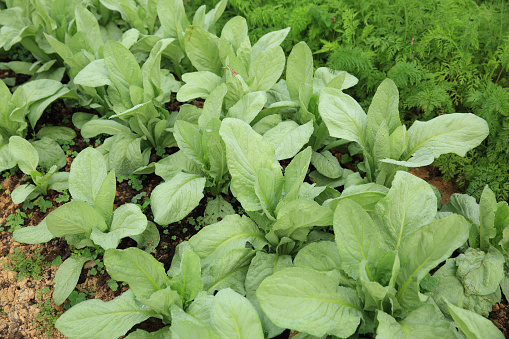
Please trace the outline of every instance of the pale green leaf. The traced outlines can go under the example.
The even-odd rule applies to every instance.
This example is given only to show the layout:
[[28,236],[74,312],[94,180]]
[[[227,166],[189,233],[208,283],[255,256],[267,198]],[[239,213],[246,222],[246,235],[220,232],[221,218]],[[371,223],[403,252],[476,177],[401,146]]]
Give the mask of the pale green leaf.
[[224,338],[253,339],[263,338],[263,333],[261,323],[257,313],[252,304],[244,297],[230,289],[223,289],[217,293],[212,304],[211,316],[215,332],[220,336]]
[[153,191],[151,195],[151,205],[154,216],[154,221],[159,224],[166,225],[180,220],[189,214],[199,203],[203,196],[203,190],[205,186],[206,179],[199,175],[183,173],[181,172],[171,179],[157,186]]
[[56,305],[59,305],[63,303],[75,288],[80,276],[84,263],[89,260],[93,260],[93,257],[82,256],[75,258],[69,257],[60,265],[56,273],[53,281],[55,285],[53,293],[53,299]]
[[128,291],[109,302],[104,302],[98,299],[87,300],[76,305],[62,315],[57,321],[55,327],[67,337],[75,339],[94,339],[117,338],[125,334],[135,325],[156,314],[148,308],[140,306],[136,301],[132,292]]
[[139,298],[147,298],[156,291],[164,289],[169,285],[169,280],[164,269],[164,265],[156,260],[153,256],[139,249],[131,247],[124,250],[108,249],[104,255],[104,263],[109,275],[114,279],[118,281],[123,281],[129,284],[130,290]]
[[282,270],[266,278],[260,285],[256,294],[263,310],[268,317],[277,326],[311,334],[318,337],[329,334],[341,337],[348,337],[355,333],[362,316],[360,301],[355,290],[338,286],[339,282],[339,275],[335,277],[309,269],[295,267]]

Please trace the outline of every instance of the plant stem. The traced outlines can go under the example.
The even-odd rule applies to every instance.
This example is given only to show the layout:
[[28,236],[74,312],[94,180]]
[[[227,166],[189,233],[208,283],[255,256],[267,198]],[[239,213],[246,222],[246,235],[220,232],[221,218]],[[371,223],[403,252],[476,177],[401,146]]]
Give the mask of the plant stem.
[[34,56],[44,62],[47,62],[52,60],[37,44],[34,39],[34,37],[26,37],[21,40],[21,45],[22,43],[23,47],[30,51]]

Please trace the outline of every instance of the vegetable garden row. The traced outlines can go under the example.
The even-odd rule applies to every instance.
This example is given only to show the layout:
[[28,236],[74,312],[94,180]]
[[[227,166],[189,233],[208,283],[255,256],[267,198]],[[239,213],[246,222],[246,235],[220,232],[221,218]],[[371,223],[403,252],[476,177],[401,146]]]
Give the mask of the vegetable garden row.
[[[494,145],[493,122],[472,113],[452,113],[426,108],[421,120],[400,118],[400,94],[390,71],[368,80],[341,69],[326,68],[314,54],[326,51],[313,51],[305,40],[286,45],[294,27],[269,31],[254,40],[246,19],[227,9],[227,0],[220,1],[210,10],[177,0],[6,0],[0,2],[0,48],[30,52],[35,61],[11,61],[0,63],[0,67],[31,78],[20,86],[7,79],[0,82],[0,171],[12,175],[20,170],[27,181],[9,192],[13,203],[43,210],[45,197],[53,191],[68,192],[68,201],[46,213],[38,225],[11,228],[13,240],[25,244],[42,244],[63,237],[75,254],[67,256],[54,275],[53,303],[60,306],[69,300],[87,263],[101,262],[112,280],[125,283],[129,288],[112,300],[91,299],[76,303],[59,317],[54,327],[69,338],[130,338],[274,338],[290,330],[299,332],[292,338],[501,338],[505,337],[487,317],[496,303],[509,294],[509,277],[505,272],[509,246],[509,204],[503,200],[505,186],[484,186],[479,202],[468,194],[455,194],[443,205],[440,190],[407,171],[429,165],[443,155],[464,157],[476,147]],[[152,257],[167,226],[177,226],[202,204],[200,217],[205,226],[177,246],[169,267]],[[149,175],[162,178],[143,204],[116,202],[117,182]],[[40,124],[51,107],[61,102],[78,109],[72,116],[72,126]],[[501,44],[499,82],[509,78],[509,47]],[[66,153],[79,131],[82,140],[97,142],[75,154]],[[150,318],[160,319],[163,325],[153,331],[132,328]],[[355,95],[371,86],[375,88],[373,97]],[[348,36],[346,27],[337,35]],[[419,68],[408,59],[407,67]]]

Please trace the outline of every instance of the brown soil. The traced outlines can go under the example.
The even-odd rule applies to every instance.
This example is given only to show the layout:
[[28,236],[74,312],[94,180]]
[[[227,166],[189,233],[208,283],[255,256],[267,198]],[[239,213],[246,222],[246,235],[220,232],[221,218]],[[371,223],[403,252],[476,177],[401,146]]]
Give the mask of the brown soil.
[[442,194],[442,201],[444,204],[448,202],[452,194],[457,193],[461,193],[461,191],[456,188],[453,181],[444,181],[440,170],[436,167],[431,165],[423,167],[411,168],[409,172],[422,179],[439,189]]
[[505,338],[509,338],[509,304],[504,297],[501,302],[494,305],[490,314],[489,318],[504,334]]

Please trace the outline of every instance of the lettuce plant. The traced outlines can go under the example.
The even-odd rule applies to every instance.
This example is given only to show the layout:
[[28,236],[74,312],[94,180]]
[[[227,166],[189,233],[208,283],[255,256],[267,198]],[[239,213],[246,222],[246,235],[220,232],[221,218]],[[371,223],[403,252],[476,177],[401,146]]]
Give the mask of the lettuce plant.
[[[21,171],[31,177],[33,184],[28,183],[20,185],[11,192],[11,197],[14,203],[18,204],[28,200],[34,200],[40,195],[46,195],[49,189],[58,190],[63,190],[68,189],[68,184],[69,172],[56,172],[66,165],[66,156],[60,146],[55,140],[45,137],[40,140],[33,141],[32,143],[18,136],[12,136],[9,140],[9,150]],[[67,135],[75,135],[74,131],[65,127],[56,127]],[[43,135],[45,130],[42,128]]]
[[485,120],[470,113],[457,113],[442,115],[425,122],[416,121],[408,130],[400,121],[398,109],[399,95],[396,87],[392,80],[386,78],[378,88],[367,114],[353,98],[337,89],[331,88],[325,88],[321,90],[318,105],[318,110],[329,131],[331,136],[356,142],[362,150],[364,157],[363,169],[366,173],[367,181],[389,186],[398,170],[405,170],[411,167],[419,167],[431,164],[436,158],[443,154],[452,153],[464,156],[466,152],[480,144],[488,134],[488,126]]
[[91,88],[100,87],[97,93],[102,93],[106,95],[104,99],[115,114],[106,119],[93,119],[81,125],[82,136],[90,138],[102,133],[113,135],[100,147],[101,151],[107,155],[110,168],[114,169],[117,175],[127,176],[134,171],[148,165],[151,149],[158,147],[167,147],[176,143],[171,132],[172,122],[168,111],[164,108],[164,104],[169,101],[171,92],[179,89],[179,84],[169,72],[160,69],[161,52],[171,43],[171,39],[164,39],[157,42],[141,69],[132,53],[121,43],[114,41],[107,41],[103,49],[104,59],[95,60],[80,71],[73,80],[76,84]]
[[468,239],[468,246],[463,247],[462,253],[455,258],[448,259],[445,265],[434,274],[438,286],[432,294],[443,311],[448,313],[448,309],[444,302],[440,302],[442,298],[447,299],[453,305],[474,311],[487,317],[493,305],[501,300],[501,290],[507,298],[509,291],[509,277],[507,270],[509,235],[509,207],[506,201],[497,202],[494,193],[486,185],[478,205],[473,197],[463,194],[454,194],[449,201],[441,210],[443,214],[457,213],[463,215],[470,223],[470,235]]
[[[7,50],[19,42],[40,61],[30,66],[25,63],[10,64],[23,74],[30,74],[34,68],[38,69],[35,78],[51,78],[57,80],[61,80],[65,70],[61,59],[56,58],[55,50],[44,36],[49,36],[58,41],[65,43],[68,34],[72,34],[75,26],[79,29],[83,24],[80,16],[75,16],[78,8],[87,11],[83,6],[84,2],[79,0],[34,1],[24,0],[6,1],[6,9],[0,11],[0,29],[1,35],[0,46]],[[88,1],[90,9],[97,9],[96,13],[101,17],[101,22],[106,23],[111,12],[99,4],[98,0]]]
[[[55,80],[39,79],[24,84],[18,87],[12,94],[4,82],[0,82],[0,110],[0,171],[12,168],[17,164],[15,156],[10,150],[10,141],[12,136],[18,136],[23,138],[27,136],[28,123],[33,130],[38,120],[39,120],[47,106],[59,98],[75,98],[75,93],[66,86]],[[61,129],[66,136],[61,139],[69,138],[72,139],[76,134],[70,129]],[[56,149],[52,145],[51,149]]]
[[225,144],[227,165],[231,176],[231,190],[249,216],[227,215],[220,222],[207,226],[189,240],[189,244],[200,258],[205,290],[210,293],[226,288],[231,288],[238,293],[246,296],[255,306],[260,315],[264,332],[271,337],[280,333],[285,329],[276,326],[266,318],[257,303],[255,292],[260,282],[274,270],[292,266],[292,258],[304,244],[331,236],[313,229],[317,227],[324,227],[332,225],[332,211],[312,200],[325,190],[304,182],[311,158],[311,147],[306,148],[294,157],[283,173],[272,146],[246,123],[239,119],[227,118],[222,121],[219,133]]
[[152,337],[161,338],[189,338],[194,337],[215,339],[236,337],[245,338],[263,338],[261,323],[255,308],[246,298],[230,289],[223,289],[214,295],[204,291],[204,279],[200,267],[200,258],[191,248],[187,242],[178,245],[177,252],[167,273],[164,270],[163,265],[147,253],[135,248],[123,250],[110,249],[105,252],[104,258],[106,269],[112,278],[129,284],[130,289],[112,301],[87,300],[71,308],[58,319],[55,325],[67,338],[75,339],[86,338],[116,338],[125,334],[131,327],[151,317],[159,318],[167,326],[152,334],[139,329],[125,337],[131,339]]
[[[27,227],[16,231],[13,236],[16,241],[33,244],[47,242],[56,237],[64,237],[68,243],[78,249],[88,247],[98,253],[111,248],[116,248],[123,237],[130,237],[137,241],[140,247],[147,245],[149,241],[154,241],[153,245],[148,247],[151,252],[157,245],[158,233],[156,226],[150,223],[137,205],[133,204],[125,204],[113,211],[113,205],[116,189],[116,181],[114,171],[107,172],[107,165],[101,153],[93,148],[85,148],[75,159],[72,163],[68,181],[69,191],[73,199],[49,213],[39,225]],[[95,259],[95,253],[90,256],[83,256],[76,258],[70,257],[60,266],[55,276],[55,289],[53,295],[54,300],[57,305],[62,304],[73,290],[79,278],[81,270],[86,261]]]
[[[380,337],[394,336],[403,337],[417,336],[427,332],[432,337],[455,338],[457,334],[454,325],[433,306],[431,299],[421,294],[419,285],[424,277],[434,268],[446,259],[468,239],[470,226],[462,216],[455,214],[444,216],[437,213],[437,199],[433,191],[426,182],[410,174],[401,171],[396,173],[393,184],[387,195],[376,204],[373,213],[366,212],[364,208],[350,199],[343,199],[338,203],[334,213],[335,243],[327,241],[311,244],[299,251],[293,262],[294,266],[275,272],[264,279],[255,292],[265,315],[277,326],[292,329],[318,337],[332,335],[343,338],[375,332]],[[494,325],[483,324],[484,328],[493,332]]]

